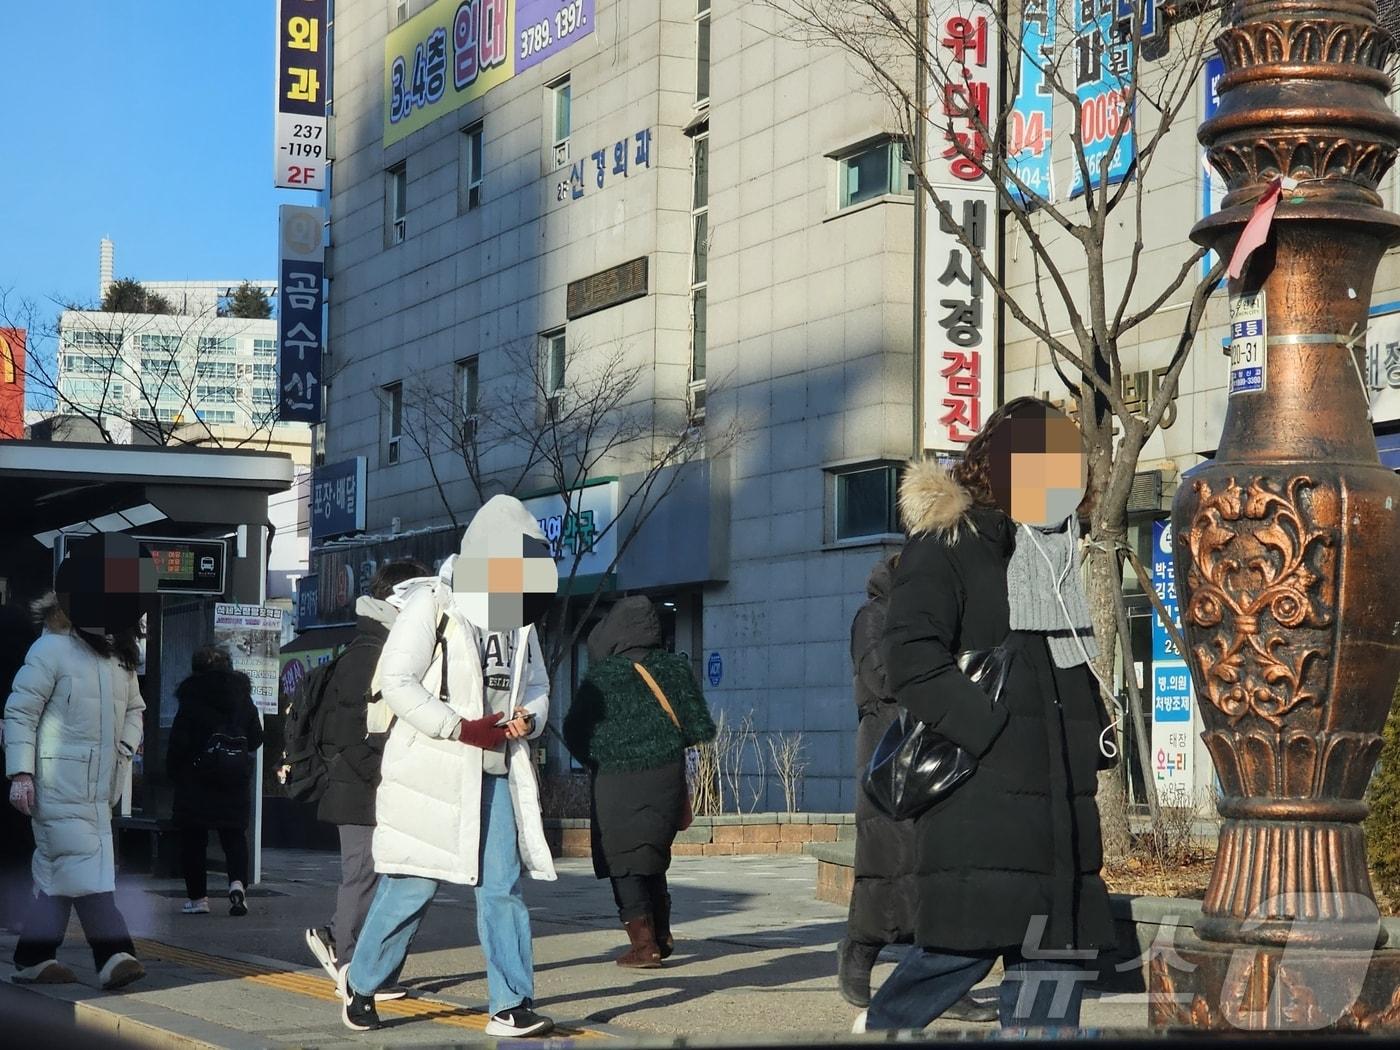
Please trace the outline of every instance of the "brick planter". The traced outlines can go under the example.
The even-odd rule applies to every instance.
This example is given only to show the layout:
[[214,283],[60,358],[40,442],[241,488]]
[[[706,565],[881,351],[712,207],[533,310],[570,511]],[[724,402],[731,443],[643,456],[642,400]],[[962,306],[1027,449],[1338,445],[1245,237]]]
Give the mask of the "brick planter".
[[[811,844],[854,840],[855,829],[854,814],[778,813],[756,813],[752,814],[696,817],[692,827],[678,834],[672,853],[678,856],[719,856],[785,854],[800,854]],[[545,819],[546,835],[554,854],[561,857],[591,857],[590,821],[577,819]]]

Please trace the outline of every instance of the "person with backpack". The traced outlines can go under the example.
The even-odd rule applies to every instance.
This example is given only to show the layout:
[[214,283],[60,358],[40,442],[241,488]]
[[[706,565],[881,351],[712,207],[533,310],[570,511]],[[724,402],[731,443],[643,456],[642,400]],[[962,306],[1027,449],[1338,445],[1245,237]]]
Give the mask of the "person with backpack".
[[554,1027],[551,1019],[533,1010],[535,989],[530,914],[519,887],[522,875],[551,882],[557,878],[541,815],[539,787],[530,742],[545,730],[551,686],[536,628],[557,596],[558,572],[552,550],[533,514],[516,498],[498,494],[477,511],[463,537],[459,553],[448,559],[434,583],[415,590],[394,622],[379,662],[384,700],[394,716],[381,767],[373,842],[374,864],[381,877],[341,988],[342,1022],[353,1031],[379,1028],[374,994],[396,984],[415,935],[442,882],[473,887],[477,930],[484,959],[490,1016],[483,1029],[487,1036],[542,1036]]
[[[368,727],[368,715],[373,704],[380,703],[375,673],[388,632],[410,587],[410,581],[427,578],[431,571],[417,560],[407,559],[384,564],[370,580],[370,593],[356,599],[357,633],[350,645],[325,668],[314,694],[308,690],[304,700],[312,709],[301,714],[315,754],[323,766],[317,808],[318,819],[337,826],[341,852],[341,878],[334,915],[326,925],[306,929],[305,936],[309,950],[334,981],[351,957],[378,881],[372,854],[376,793],[380,778],[380,765],[387,736],[387,724]],[[404,992],[395,988],[379,993],[378,998],[400,998]]]
[[207,846],[210,829],[216,831],[227,863],[229,914],[238,918],[247,914],[246,887],[249,877],[249,848],[246,834],[251,806],[256,750],[264,743],[261,719],[252,700],[248,676],[234,669],[226,649],[207,645],[194,653],[190,675],[176,689],[179,708],[171,728],[167,757],[167,774],[174,788],[173,822],[179,830],[181,864],[188,898],[181,910],[186,915],[210,913],[207,895]]

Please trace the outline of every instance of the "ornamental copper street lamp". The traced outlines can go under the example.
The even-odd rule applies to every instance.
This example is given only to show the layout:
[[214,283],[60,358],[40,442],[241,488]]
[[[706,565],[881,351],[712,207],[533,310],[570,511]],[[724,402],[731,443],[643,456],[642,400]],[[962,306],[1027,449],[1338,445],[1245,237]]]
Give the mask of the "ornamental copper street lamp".
[[1268,238],[1230,286],[1233,340],[1231,394],[1217,459],[1179,491],[1173,510],[1176,562],[1189,655],[1208,746],[1223,789],[1219,851],[1197,927],[1149,964],[1153,1024],[1225,1029],[1376,1029],[1400,1025],[1400,951],[1382,949],[1360,820],[1400,665],[1400,480],[1378,463],[1360,360],[1375,272],[1384,250],[1400,241],[1400,218],[1384,209],[1376,186],[1395,159],[1400,123],[1386,105],[1393,38],[1378,27],[1374,0],[1239,0],[1228,7],[1217,45],[1226,65],[1218,115],[1201,126],[1199,137],[1230,188],[1221,210],[1196,225],[1191,237],[1229,257],[1257,203],[1280,178],[1284,187]]

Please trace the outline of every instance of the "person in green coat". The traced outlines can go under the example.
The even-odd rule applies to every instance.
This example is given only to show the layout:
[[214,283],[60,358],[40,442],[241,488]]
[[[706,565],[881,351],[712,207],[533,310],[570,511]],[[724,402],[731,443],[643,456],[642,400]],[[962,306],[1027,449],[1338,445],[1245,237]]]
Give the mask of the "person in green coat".
[[610,880],[620,917],[629,937],[630,948],[616,960],[619,966],[654,969],[674,951],[670,923],[671,902],[666,883],[672,843],[689,810],[685,769],[685,749],[714,739],[715,727],[688,660],[663,649],[659,616],[651,600],[637,595],[619,600],[588,637],[589,669],[564,722],[564,738],[575,758],[591,772],[591,851],[596,877]]

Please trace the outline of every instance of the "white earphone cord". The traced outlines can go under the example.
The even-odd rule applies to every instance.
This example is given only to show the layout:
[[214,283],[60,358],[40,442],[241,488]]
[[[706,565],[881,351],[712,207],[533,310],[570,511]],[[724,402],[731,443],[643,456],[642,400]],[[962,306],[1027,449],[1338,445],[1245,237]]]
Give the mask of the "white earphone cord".
[[[1075,565],[1076,558],[1072,552],[1057,580],[1055,591],[1057,600],[1065,616],[1066,624],[1079,647],[1089,671],[1096,681],[1110,709],[1111,719],[1099,735],[1098,747],[1104,758],[1115,759],[1119,756],[1119,748],[1115,739],[1109,739],[1109,735],[1117,730],[1122,720],[1121,707],[1097,670],[1079,633],[1075,627],[1062,593],[1062,589]],[[1026,528],[1027,532],[1040,555],[1052,572],[1056,573],[1056,567],[1036,537],[1034,528]]]

